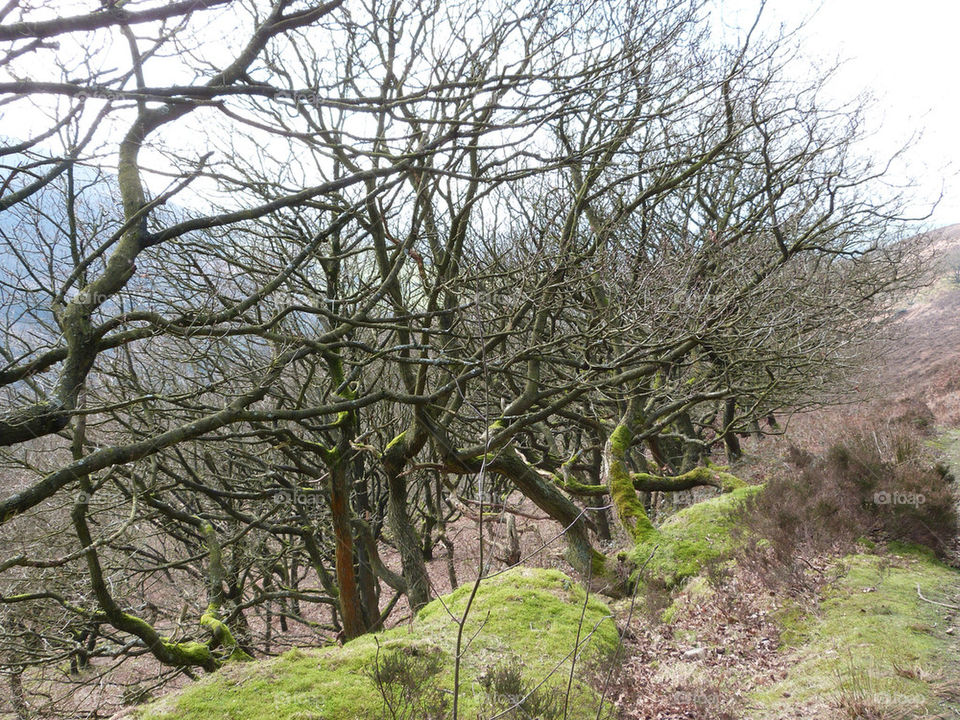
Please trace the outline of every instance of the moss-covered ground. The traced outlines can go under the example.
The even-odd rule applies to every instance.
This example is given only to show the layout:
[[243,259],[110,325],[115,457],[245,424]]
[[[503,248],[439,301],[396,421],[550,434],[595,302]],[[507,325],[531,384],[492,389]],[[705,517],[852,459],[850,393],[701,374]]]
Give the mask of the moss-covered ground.
[[[356,720],[391,718],[374,668],[385,668],[387,659],[400,657],[419,680],[418,696],[412,698],[402,687],[388,686],[398,717],[415,718],[440,717],[438,706],[451,704],[457,626],[451,616],[461,616],[471,589],[466,586],[425,606],[411,624],[357,639],[342,647],[291,651],[275,659],[254,663],[232,664],[183,690],[136,712],[138,720]],[[585,720],[596,716],[600,697],[584,679],[617,649],[618,632],[605,603],[591,596],[584,612],[585,589],[559,571],[517,567],[482,582],[465,626],[459,718],[471,719],[490,716],[510,705],[508,701],[487,689],[491,674],[507,666],[521,671],[524,691],[529,692],[546,678],[536,695],[543,705],[561,711],[569,676],[572,654],[580,627],[580,650],[567,717]],[[503,717],[523,717],[514,712]]]
[[935,718],[960,716],[960,647],[957,640],[957,612],[943,605],[957,605],[960,598],[960,572],[936,561],[927,551],[900,547],[882,555],[864,554],[847,557],[842,564],[843,575],[828,587],[816,614],[781,617],[791,669],[785,679],[754,693],[749,702],[752,718],[807,717]]
[[[657,657],[651,661],[648,681],[668,694],[667,700],[687,711],[692,698],[709,698],[709,712],[720,712],[729,698],[738,716],[764,720],[795,718],[939,718],[960,716],[960,572],[940,563],[926,550],[898,545],[881,549],[864,542],[865,551],[830,564],[830,580],[812,611],[781,598],[756,637],[773,638],[768,655],[754,653],[762,667],[777,670],[772,681],[748,676],[750,665],[727,664],[721,680],[709,658],[738,656],[736,641],[749,634],[700,637],[695,623],[683,623],[684,614],[723,607],[707,577],[713,565],[735,558],[742,535],[734,532],[743,503],[763,489],[751,485],[677,511],[629,553],[638,566],[649,560],[642,577],[674,591],[674,602],[659,614],[680,654],[673,660]],[[340,648],[295,650],[270,661],[232,664],[179,693],[136,711],[137,720],[353,720],[390,717],[425,720],[450,718],[457,617],[462,613],[471,589],[466,586],[425,606],[411,624],[355,640]],[[555,570],[516,568],[482,582],[465,629],[459,719],[493,718],[510,703],[490,686],[492,676],[515,685],[519,674],[523,693],[533,691],[534,710],[502,715],[507,718],[560,718],[578,627],[583,640],[566,717],[585,720],[596,716],[599,697],[586,679],[613,654],[619,638],[607,605],[591,596],[584,612],[585,591],[580,583]],[[397,713],[386,708],[382,681],[378,687],[375,669],[384,667],[397,657],[415,679],[416,693],[386,687]]]

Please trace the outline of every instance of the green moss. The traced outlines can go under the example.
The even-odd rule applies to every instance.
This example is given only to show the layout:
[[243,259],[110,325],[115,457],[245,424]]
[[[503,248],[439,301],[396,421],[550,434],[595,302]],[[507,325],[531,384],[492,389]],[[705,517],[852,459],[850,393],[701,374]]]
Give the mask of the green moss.
[[220,620],[218,610],[212,603],[201,617],[200,622],[201,626],[207,627],[213,634],[219,645],[229,652],[227,659],[231,661],[253,661],[252,657],[240,648],[228,626]]
[[644,579],[657,581],[671,588],[698,574],[709,565],[724,560],[735,548],[736,540],[732,532],[736,523],[737,511],[744,501],[760,491],[763,486],[746,486],[726,494],[697,503],[678,512],[666,520],[657,530],[655,534],[638,542],[631,552],[631,559],[636,566],[641,567],[653,553],[643,572]]
[[621,455],[627,451],[632,441],[632,433],[626,424],[622,424],[617,426],[610,436],[609,440],[614,453]]
[[595,550],[591,551],[592,576],[595,578],[605,578],[608,571],[608,560],[607,556]]
[[388,454],[391,449],[403,442],[406,436],[406,431],[403,431],[390,441],[385,448],[384,454]]
[[887,546],[888,552],[902,556],[912,556],[916,558],[933,562],[937,562],[936,554],[932,548],[926,546],[898,541],[892,541]]
[[[451,689],[457,627],[450,615],[462,613],[471,590],[466,586],[423,607],[412,624],[375,635],[362,636],[343,647],[292,651],[274,660],[231,665],[178,693],[137,711],[140,720],[349,720],[384,718],[383,701],[371,676],[378,658],[392,652],[442,654],[442,669],[434,680],[442,689]],[[477,718],[488,701],[478,678],[507,657],[522,661],[524,679],[531,687],[552,672],[544,688],[558,694],[565,690],[570,664],[567,655],[573,650],[586,590],[559,571],[517,567],[482,583],[466,625],[464,637],[472,639],[464,655],[460,700],[463,720]],[[611,656],[619,639],[607,606],[591,595],[581,635],[582,652],[577,665],[581,668]],[[584,720],[595,717],[599,700],[595,691],[580,680],[575,680],[569,717]]]
[[624,454],[629,447],[633,435],[626,424],[622,424],[617,426],[610,436],[607,462],[609,463],[607,480],[609,493],[621,525],[631,536],[636,543],[655,536],[656,532],[637,496],[631,476],[624,462]]
[[608,480],[610,495],[622,526],[630,532],[634,541],[640,542],[656,536],[656,532],[643,507],[633,486],[632,478],[621,460],[615,459],[610,464]]
[[554,484],[572,494],[586,496],[602,496],[608,494],[608,488],[603,485],[590,485],[582,483],[573,478],[565,479],[555,473],[552,477]]
[[499,457],[497,453],[483,453],[469,458],[475,462],[482,463],[492,463]]
[[935,697],[933,685],[939,676],[955,675],[960,664],[954,639],[944,633],[944,609],[917,597],[917,585],[926,598],[955,597],[960,590],[960,573],[914,550],[889,556],[857,555],[845,559],[846,574],[826,591],[817,617],[805,617],[792,607],[777,617],[784,629],[780,638],[795,646],[787,660],[791,671],[785,680],[753,693],[751,700],[755,718],[777,717],[813,702],[836,704],[838,699],[856,694],[879,706],[896,706],[899,712],[909,712],[911,717],[960,708]]
[[728,472],[722,471],[717,471],[717,476],[720,480],[722,492],[729,493],[747,486],[745,482],[736,476]]
[[162,645],[170,651],[182,657],[185,665],[201,666],[209,662],[212,657],[209,647],[203,643],[193,641],[177,642],[171,642],[167,640],[161,640]]
[[676,620],[680,610],[679,605],[675,602],[661,612],[660,621],[666,624],[671,624]]
[[721,467],[709,465],[697,467],[678,476],[663,476],[642,472],[630,474],[635,489],[645,491],[662,491],[669,492],[686,490],[698,486],[713,486],[724,492],[729,492],[746,486],[746,483]]
[[772,614],[772,620],[778,627],[780,631],[779,636],[781,647],[785,649],[800,645],[807,635],[806,627],[809,620],[801,606],[788,598],[782,601],[783,605],[775,610]]

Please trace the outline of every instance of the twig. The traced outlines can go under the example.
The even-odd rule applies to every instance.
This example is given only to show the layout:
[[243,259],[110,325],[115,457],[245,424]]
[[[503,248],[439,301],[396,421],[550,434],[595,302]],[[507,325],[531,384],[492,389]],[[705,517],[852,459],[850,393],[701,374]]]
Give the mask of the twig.
[[380,656],[381,646],[378,638],[375,635],[376,651],[374,670],[374,678],[386,708],[390,713],[391,717],[396,720],[396,712],[389,698],[386,690],[382,681],[380,670]]
[[807,559],[803,557],[798,555],[799,559],[810,568],[816,572],[822,577],[824,576],[824,572],[820,569],[811,564]]
[[585,597],[581,611],[581,616],[578,625],[575,643],[575,651],[572,658],[567,690],[564,699],[563,720],[567,720],[568,716],[568,706],[569,698],[571,693],[580,642],[580,636],[590,596],[590,592],[592,580],[592,575],[593,563],[591,562],[588,567],[588,572],[587,581],[585,589]]
[[[492,504],[486,503],[491,510],[496,510],[497,513],[509,513],[521,517],[537,521],[546,521],[552,519],[548,516],[530,514],[518,509],[511,507],[505,503]],[[479,504],[480,501],[469,498],[457,498],[461,503]]]
[[919,582],[916,586],[916,590],[919,598],[924,601],[929,603],[950,609],[955,610],[960,610],[960,606],[957,606],[928,599],[921,593]]
[[[623,646],[623,636],[628,628],[633,616],[637,597],[639,590],[639,582],[633,593],[625,627],[625,631],[621,634],[605,680],[596,716],[596,720],[600,720],[603,709],[605,699],[616,663]],[[647,559],[643,564],[638,571],[638,576],[643,571],[659,548],[659,543],[653,549]]]

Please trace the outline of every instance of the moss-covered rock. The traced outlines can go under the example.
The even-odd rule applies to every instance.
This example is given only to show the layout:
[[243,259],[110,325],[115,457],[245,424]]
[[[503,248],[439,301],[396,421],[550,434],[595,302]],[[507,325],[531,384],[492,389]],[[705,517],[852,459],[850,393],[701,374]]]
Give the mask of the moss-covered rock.
[[[272,660],[230,666],[129,716],[141,720],[353,720],[389,717],[375,672],[388,659],[421,673],[423,682],[416,690],[429,696],[409,699],[403,691],[392,694],[403,702],[435,705],[451,698],[457,625],[451,617],[462,614],[471,590],[466,586],[423,607],[412,624],[375,635],[366,635],[338,648],[294,650]],[[516,567],[483,582],[472,607],[463,636],[468,643],[463,658],[460,692],[460,719],[474,719],[504,708],[504,699],[489,691],[489,674],[508,665],[522,674],[523,687],[530,690],[547,677],[537,696],[545,701],[562,699],[568,681],[572,653],[580,626],[580,649],[576,676],[568,710],[568,718],[595,718],[600,697],[581,679],[589,668],[611,656],[618,644],[618,634],[606,604],[591,596],[580,624],[586,594],[582,586],[558,571]]]
[[697,575],[712,563],[721,561],[732,552],[737,541],[733,531],[741,507],[744,501],[761,491],[762,486],[744,486],[726,494],[697,503],[674,514],[658,527],[656,533],[638,542],[630,553],[632,562],[638,567],[646,565],[639,580],[655,581],[672,588],[687,579]]

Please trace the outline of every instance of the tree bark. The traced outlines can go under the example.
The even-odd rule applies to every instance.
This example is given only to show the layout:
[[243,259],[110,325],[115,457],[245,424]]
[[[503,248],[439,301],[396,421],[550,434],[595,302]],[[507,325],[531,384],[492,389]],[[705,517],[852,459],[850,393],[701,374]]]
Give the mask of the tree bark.
[[388,445],[382,456],[383,466],[387,476],[388,490],[388,519],[400,556],[407,593],[411,608],[416,612],[430,600],[429,577],[427,573],[422,551],[422,542],[407,512],[407,484],[403,472],[408,458],[415,449],[409,438],[413,435],[413,428],[400,435]]
[[346,462],[338,453],[337,458],[330,464],[330,507],[335,539],[335,567],[344,635],[347,640],[358,637],[370,629],[364,619],[355,565],[354,542],[351,519],[349,475]]
[[727,398],[725,402],[723,420],[723,441],[728,462],[732,463],[738,460],[742,457],[742,449],[738,438],[732,428],[736,413],[736,402],[735,398]]

